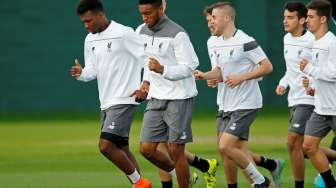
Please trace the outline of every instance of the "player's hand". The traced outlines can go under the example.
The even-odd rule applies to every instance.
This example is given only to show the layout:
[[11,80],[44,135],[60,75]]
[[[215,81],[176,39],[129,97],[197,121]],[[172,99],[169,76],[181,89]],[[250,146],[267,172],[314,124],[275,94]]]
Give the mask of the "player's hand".
[[304,59],[300,62],[300,70],[303,71],[309,62],[308,60]]
[[281,96],[285,94],[286,92],[286,91],[285,87],[278,85],[275,91],[277,95]]
[[196,80],[203,80],[204,79],[204,75],[203,77],[204,73],[198,70],[195,70],[193,73]]
[[311,88],[313,87],[307,87],[309,88],[305,88],[306,94],[312,96],[316,95],[315,94],[315,89]]
[[135,101],[139,103],[140,103],[147,99],[147,97],[149,89],[149,82],[145,81],[144,82],[140,88],[139,90],[134,91],[132,95],[131,96],[131,97],[135,97]]
[[73,66],[72,67],[70,71],[72,77],[76,79],[81,75],[82,71],[82,67],[79,62],[78,59],[75,59],[75,65]]
[[165,67],[161,65],[157,60],[153,58],[149,58],[149,62],[148,64],[149,70],[160,74],[163,74],[164,68]]
[[239,85],[244,81],[242,77],[239,75],[230,75],[228,76],[227,76],[225,81],[224,82],[225,84],[231,88],[233,88]]
[[302,83],[304,88],[308,88],[310,83],[309,79],[305,76],[303,76],[303,78]]
[[150,84],[148,81],[144,81],[141,87],[140,86],[140,91],[143,92],[148,93],[149,92],[149,88]]
[[139,103],[144,102],[142,101],[146,100],[147,96],[148,93],[146,92],[142,92],[141,90],[138,90],[134,91],[132,95],[131,96],[131,97],[135,97],[135,101]]
[[207,80],[207,85],[208,87],[215,88],[217,86],[218,82],[218,80],[216,79],[212,79],[214,80]]

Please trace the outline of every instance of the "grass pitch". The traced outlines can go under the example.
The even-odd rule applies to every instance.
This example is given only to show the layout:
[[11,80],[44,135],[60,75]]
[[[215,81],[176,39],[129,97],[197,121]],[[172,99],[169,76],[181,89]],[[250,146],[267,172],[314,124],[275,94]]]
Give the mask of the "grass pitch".
[[[79,118],[74,119],[54,120],[23,120],[15,121],[5,120],[0,121],[0,188],[130,188],[131,186],[125,176],[99,153],[97,145],[100,125],[98,117],[93,119],[87,118],[83,119]],[[278,158],[284,158],[286,162],[284,173],[282,177],[283,183],[283,188],[287,188],[294,187],[286,145],[288,122],[287,114],[274,115],[260,114],[251,129],[250,146],[251,150],[255,152],[269,157]],[[216,149],[216,140],[215,121],[214,114],[207,116],[195,116],[193,120],[193,127],[194,143],[188,145],[188,150],[202,157],[220,159]],[[130,145],[138,160],[142,169],[142,173],[153,182],[153,188],[160,188],[160,181],[158,177],[156,168],[144,159],[139,153],[139,134],[141,122],[141,117],[134,122],[131,134]],[[309,188],[313,188],[313,180],[317,173],[308,160],[306,162],[306,174],[305,187]],[[221,162],[217,174],[217,187],[226,187],[224,175]],[[200,177],[196,188],[204,188],[206,186],[201,173],[191,167],[190,170],[198,173]],[[250,188],[240,172],[239,177],[239,187],[246,188]],[[330,135],[322,144],[329,145],[332,135]],[[267,171],[261,170],[265,175],[270,176]],[[175,187],[177,187],[175,179]]]

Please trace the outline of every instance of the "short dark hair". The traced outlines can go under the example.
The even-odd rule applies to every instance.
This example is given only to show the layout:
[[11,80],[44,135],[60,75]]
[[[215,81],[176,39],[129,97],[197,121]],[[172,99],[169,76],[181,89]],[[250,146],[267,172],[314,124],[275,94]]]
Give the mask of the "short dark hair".
[[104,10],[103,5],[101,1],[102,0],[81,0],[78,5],[77,8],[77,14],[80,15],[81,15],[87,12],[88,11],[98,12],[101,11],[103,12]]
[[234,8],[233,4],[230,2],[218,2],[216,3],[215,3],[211,5],[212,9],[218,8],[226,6],[231,6],[229,7]]
[[158,7],[162,5],[162,0],[139,0],[139,4],[141,5],[148,4],[154,5],[154,6]]
[[211,5],[212,6],[212,10],[219,8],[221,8],[230,7],[231,9],[231,14],[233,15],[230,15],[232,20],[235,20],[236,15],[236,11],[234,5],[230,2],[218,2]]
[[332,7],[330,2],[325,0],[312,0],[307,6],[308,9],[316,10],[318,15],[321,16],[326,16],[327,18],[327,20],[329,20],[332,14]]
[[290,12],[295,12],[296,10],[297,14],[297,15],[299,19],[304,18],[308,17],[307,16],[307,8],[303,3],[299,2],[287,2],[284,7],[284,9],[289,11]]
[[212,5],[208,5],[210,6],[206,6],[203,11],[203,13],[205,16],[209,14],[211,15],[212,13],[213,8]]

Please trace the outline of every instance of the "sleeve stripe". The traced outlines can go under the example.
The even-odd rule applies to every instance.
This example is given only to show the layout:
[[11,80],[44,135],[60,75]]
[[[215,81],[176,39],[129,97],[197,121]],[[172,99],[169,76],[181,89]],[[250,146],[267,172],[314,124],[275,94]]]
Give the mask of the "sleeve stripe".
[[256,41],[252,41],[244,44],[244,52],[250,51],[255,49],[259,46],[257,42]]

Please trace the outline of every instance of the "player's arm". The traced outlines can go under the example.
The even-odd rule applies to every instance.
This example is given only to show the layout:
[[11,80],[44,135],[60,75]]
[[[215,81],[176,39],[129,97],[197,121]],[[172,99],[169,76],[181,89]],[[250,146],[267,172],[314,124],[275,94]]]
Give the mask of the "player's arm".
[[93,61],[92,54],[90,53],[93,53],[86,44],[85,42],[84,49],[85,66],[83,69],[82,67],[77,59],[75,61],[75,65],[72,67],[71,72],[72,77],[73,77],[78,80],[86,82],[96,79],[97,75],[97,71],[92,61]]
[[326,81],[329,82],[336,82],[336,57],[336,42],[333,42],[333,44],[329,51],[329,55],[327,65],[325,66],[314,66],[307,60],[302,60],[300,64],[300,70],[313,78],[313,79]]
[[268,59],[266,55],[259,45],[258,45],[256,41],[250,41],[252,42],[245,43],[244,46],[244,51],[247,55],[247,59],[248,57],[253,63],[258,64],[257,68],[250,72],[243,73],[238,75],[234,74],[228,76],[224,79],[224,83],[230,87],[233,88],[239,85],[243,82],[248,80],[257,79],[267,75],[271,73],[273,69],[273,67],[271,63]]
[[206,72],[204,72],[197,70],[194,71],[194,75],[196,80],[221,80],[222,76],[221,70],[220,67],[216,67],[210,71]]
[[145,53],[144,48],[144,43],[140,35],[135,32],[132,30],[128,30],[123,37],[123,43],[125,46],[126,50],[128,50],[130,54],[131,54],[138,60],[139,66],[144,67],[144,72],[142,86],[131,95],[133,97],[134,95],[136,103],[137,102],[141,102],[145,100],[146,100],[149,91],[150,81],[149,83],[148,72],[148,59]]
[[[208,50],[208,54],[210,61],[212,69],[216,69],[214,68],[218,67],[217,62],[216,63],[213,59],[213,55],[211,55],[210,47],[209,45],[209,41],[208,39],[207,46]],[[207,81],[207,86],[211,88],[215,88],[218,84],[219,83],[223,81],[221,76],[221,79],[217,80],[218,79],[208,80]]]
[[275,90],[276,94],[279,95],[284,95],[286,93],[286,89],[287,89],[289,85],[288,80],[288,69],[285,74],[280,80],[278,85]]
[[183,32],[180,32],[174,39],[173,41],[175,56],[177,60],[177,65],[170,66],[162,65],[155,59],[154,58],[150,59],[149,65],[149,69],[155,72],[162,74],[164,78],[173,81],[181,80],[192,76],[193,75],[193,71],[196,69],[199,64],[199,62],[196,54],[189,38],[187,34]]

